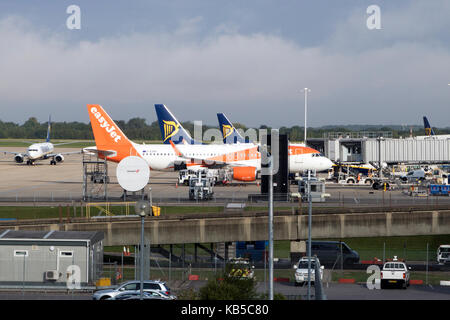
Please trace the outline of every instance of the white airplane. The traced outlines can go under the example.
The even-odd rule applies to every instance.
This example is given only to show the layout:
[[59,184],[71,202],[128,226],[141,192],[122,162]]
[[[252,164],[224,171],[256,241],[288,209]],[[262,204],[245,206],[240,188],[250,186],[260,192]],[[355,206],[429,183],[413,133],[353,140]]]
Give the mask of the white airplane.
[[46,141],[41,143],[33,143],[27,148],[26,152],[15,152],[0,150],[2,152],[5,154],[14,154],[14,161],[17,163],[23,163],[25,158],[27,159],[27,165],[33,165],[35,161],[40,160],[51,159],[50,165],[55,165],[64,161],[64,155],[72,154],[81,153],[80,151],[59,153],[54,153],[54,146],[56,146],[73,143],[75,142],[71,142],[56,144],[51,143],[50,140],[51,120],[49,116],[47,134]]
[[[137,144],[129,140],[100,105],[87,105],[88,110],[96,144],[95,148],[85,148],[85,152],[96,152],[101,157],[114,162],[119,162],[127,156],[139,156],[146,160],[151,170],[164,171],[172,171],[181,165],[192,169],[204,167],[208,168],[229,167],[233,168],[233,179],[243,181],[255,181],[258,172],[261,168],[261,158],[257,145],[251,143],[237,144],[190,144],[186,143],[174,144],[183,140],[182,136],[185,131],[169,111],[167,119],[160,118],[164,144]],[[169,110],[163,105],[155,105],[157,112]]]
[[[289,154],[289,169],[290,173],[295,173],[309,170],[319,172],[328,170],[332,168],[333,162],[318,151],[303,144],[294,144],[289,142],[288,150]],[[245,139],[241,135],[234,126],[223,113],[217,113],[220,128],[223,136],[223,144],[233,144],[246,143]]]

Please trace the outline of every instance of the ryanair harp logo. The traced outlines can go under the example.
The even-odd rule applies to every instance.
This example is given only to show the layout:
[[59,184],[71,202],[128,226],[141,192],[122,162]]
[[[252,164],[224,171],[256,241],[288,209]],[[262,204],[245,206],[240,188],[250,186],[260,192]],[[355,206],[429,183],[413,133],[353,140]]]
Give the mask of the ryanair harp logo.
[[179,130],[180,124],[178,124],[173,121],[169,121],[163,120],[164,126],[164,142],[168,139],[175,135]]
[[223,125],[223,139],[227,138],[227,137],[233,133],[234,128],[230,125]]
[[431,128],[425,128],[425,132],[427,136],[430,136],[431,134]]

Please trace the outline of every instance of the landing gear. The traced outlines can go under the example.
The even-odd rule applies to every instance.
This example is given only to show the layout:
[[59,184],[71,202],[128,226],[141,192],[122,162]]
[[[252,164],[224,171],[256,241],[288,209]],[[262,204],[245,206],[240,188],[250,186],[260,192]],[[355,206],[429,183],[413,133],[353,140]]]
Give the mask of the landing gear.
[[51,160],[50,163],[50,165],[56,165],[56,161],[55,160]]
[[33,161],[29,160],[27,160],[27,165],[33,165]]

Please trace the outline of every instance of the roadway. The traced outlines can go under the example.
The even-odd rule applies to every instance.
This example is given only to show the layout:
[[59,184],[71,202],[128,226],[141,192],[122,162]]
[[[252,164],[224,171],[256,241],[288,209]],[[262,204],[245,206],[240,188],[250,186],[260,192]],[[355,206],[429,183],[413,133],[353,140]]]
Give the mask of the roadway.
[[[0,175],[3,179],[0,183],[0,204],[8,205],[14,203],[68,201],[81,199],[82,194],[83,170],[81,154],[67,155],[64,162],[53,166],[49,165],[49,160],[38,161],[34,166],[15,163],[10,155],[0,154]],[[387,206],[433,205],[450,205],[450,197],[411,197],[404,194],[399,190],[385,192],[372,190],[369,186],[344,186],[333,184],[327,184],[326,191],[331,197],[324,203],[315,203],[314,206],[339,206],[343,207],[354,206],[370,206],[374,207]],[[150,179],[153,200],[157,203],[186,204],[194,203],[188,200],[188,186],[176,186],[178,172],[164,172],[152,171]],[[228,202],[246,202],[249,194],[255,194],[260,192],[260,188],[255,181],[250,183],[237,183],[232,186],[218,186],[214,187],[215,199],[204,204],[211,205],[222,204]],[[119,198],[123,193],[115,176],[116,164],[109,162],[108,166],[111,182],[108,186],[108,193],[110,198]],[[81,150],[72,148],[58,148],[58,152]],[[17,151],[22,149],[15,147],[3,147],[4,150]],[[291,185],[291,192],[297,192],[297,186]],[[279,206],[286,206],[286,203],[278,203]]]
[[[444,286],[418,285],[411,285],[407,290],[394,288],[379,290],[368,290],[365,284],[354,284],[324,283],[324,292],[328,300],[450,300],[450,287]],[[70,292],[33,292],[17,290],[13,292],[0,292],[0,300],[92,300],[92,294],[88,293]],[[297,287],[291,282],[274,282],[274,292],[282,294],[289,299],[301,299],[306,300],[307,296],[307,287]],[[197,290],[206,285],[207,281],[189,281],[184,284],[183,288],[187,289],[191,288]],[[259,294],[266,293],[268,284],[264,282],[258,282],[256,290]],[[311,295],[313,300],[315,291],[312,285]],[[171,289],[176,292],[175,288]]]

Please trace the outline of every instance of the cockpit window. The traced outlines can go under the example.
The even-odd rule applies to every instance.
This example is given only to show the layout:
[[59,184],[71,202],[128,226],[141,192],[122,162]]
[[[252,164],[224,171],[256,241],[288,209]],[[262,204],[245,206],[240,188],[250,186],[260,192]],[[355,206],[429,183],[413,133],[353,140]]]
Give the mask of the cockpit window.
[[322,157],[325,156],[321,153],[314,153],[313,152],[312,157]]

